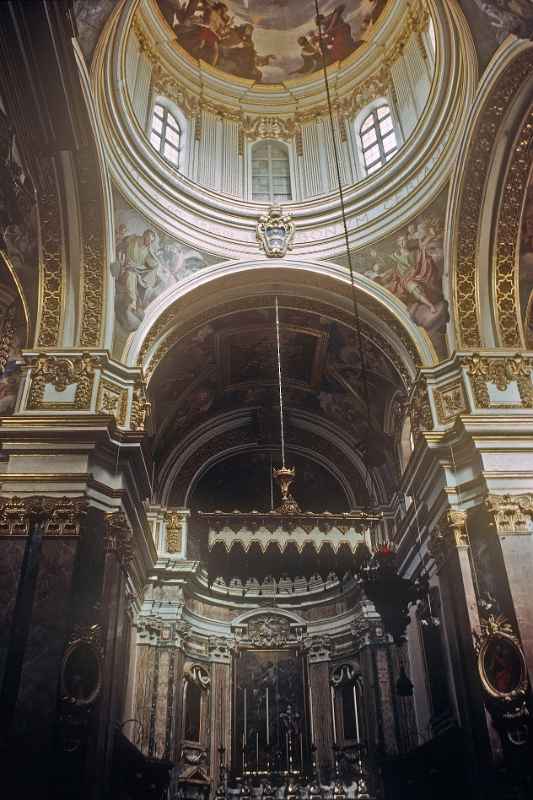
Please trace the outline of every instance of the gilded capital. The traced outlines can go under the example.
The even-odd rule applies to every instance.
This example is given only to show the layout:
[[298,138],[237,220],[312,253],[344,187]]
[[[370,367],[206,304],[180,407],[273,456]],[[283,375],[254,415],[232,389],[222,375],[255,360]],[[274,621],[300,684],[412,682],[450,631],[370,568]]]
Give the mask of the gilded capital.
[[443,561],[452,548],[463,548],[469,546],[469,541],[467,527],[467,516],[466,512],[452,509],[445,512],[436,526],[431,532],[429,546],[431,551],[437,562]]
[[523,494],[521,495],[489,495],[486,499],[485,503],[497,532],[501,536],[527,534],[533,533],[533,494]]

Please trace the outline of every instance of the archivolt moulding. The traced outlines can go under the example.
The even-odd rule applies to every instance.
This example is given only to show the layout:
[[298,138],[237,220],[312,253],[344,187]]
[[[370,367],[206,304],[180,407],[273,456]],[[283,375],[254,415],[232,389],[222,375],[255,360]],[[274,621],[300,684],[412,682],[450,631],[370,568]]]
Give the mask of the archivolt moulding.
[[[217,315],[229,312],[236,303],[250,297],[265,298],[264,304],[273,303],[273,295],[290,298],[323,303],[329,306],[331,314],[347,325],[354,327],[349,275],[343,267],[322,262],[289,262],[285,259],[273,267],[263,258],[245,262],[234,261],[206,268],[160,296],[148,312],[141,326],[129,339],[123,358],[128,365],[143,367],[148,378],[152,375],[158,364],[180,338],[195,328],[206,324]],[[383,287],[363,275],[357,274],[355,278],[363,320],[375,329],[397,354],[412,381],[418,366],[430,366],[438,362],[437,356],[426,332],[412,321],[405,306]]]
[[523,119],[530,105],[533,86],[533,47],[530,42],[509,37],[495,55],[483,77],[463,138],[451,186],[445,230],[450,231],[445,243],[445,261],[450,264],[449,281],[449,296],[454,299],[449,334],[452,349],[504,346],[524,346],[520,318],[518,290],[516,277],[522,201],[524,197],[531,164],[531,120]]

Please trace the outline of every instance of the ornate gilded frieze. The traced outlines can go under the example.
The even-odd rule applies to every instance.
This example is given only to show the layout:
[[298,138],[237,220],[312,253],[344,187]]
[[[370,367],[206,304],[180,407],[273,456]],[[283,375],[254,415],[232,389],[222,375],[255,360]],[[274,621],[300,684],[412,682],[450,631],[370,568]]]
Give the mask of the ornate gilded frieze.
[[[496,408],[500,409],[519,408],[533,408],[532,360],[520,354],[512,356],[490,357],[483,356],[475,352],[472,356],[463,357],[462,363],[466,367],[476,404],[480,408]],[[513,381],[515,381],[520,400],[519,402],[508,401],[496,402],[491,401],[489,387],[492,383],[499,392],[505,392]]]
[[[506,68],[480,114],[477,124],[471,135],[471,145],[465,164],[462,195],[457,217],[458,231],[456,242],[455,287],[455,316],[459,345],[463,347],[481,347],[481,335],[478,304],[478,246],[481,216],[486,183],[489,176],[494,144],[499,130],[516,95],[526,79],[530,77],[533,66],[533,52],[529,49],[521,54]],[[509,291],[509,261],[504,259],[496,288],[496,305],[504,306],[504,299]],[[504,324],[509,330],[510,315],[505,317]],[[521,216],[517,214],[517,226]],[[508,242],[506,230],[504,239]],[[510,215],[515,212],[509,208]]]
[[489,495],[486,499],[486,506],[499,536],[517,535],[533,533],[533,494],[523,494],[521,495]]
[[520,303],[516,277],[519,266],[518,261],[520,253],[520,231],[522,220],[522,208],[533,164],[533,110],[531,110],[524,121],[513,149],[500,203],[494,252],[494,274],[496,319],[500,342],[505,347],[523,347],[523,333],[520,318]]
[[37,342],[37,347],[53,347],[59,344],[65,296],[65,279],[62,256],[62,242],[61,209],[57,188],[54,164],[52,158],[43,158],[40,165],[42,171],[44,187],[40,194],[38,203],[40,235],[40,301],[39,305],[40,315]]
[[19,498],[14,496],[0,506],[0,536],[28,536],[30,529],[31,519],[37,517],[43,524],[43,535],[53,537],[79,537],[81,524],[88,505],[85,498],[70,498],[64,497],[60,499],[49,497],[39,497]]
[[437,389],[433,389],[433,397],[438,423],[442,424],[446,424],[453,421],[458,415],[467,411],[468,409],[462,382],[460,380]]
[[[70,358],[41,354],[31,361],[31,381],[27,407],[30,410],[88,410],[91,403],[95,368],[100,366],[101,359],[85,352]],[[46,394],[47,385],[53,387],[55,394],[65,393],[71,387],[75,386],[71,400],[68,396],[68,392],[64,401],[57,398],[47,399]]]
[[77,155],[83,242],[81,314],[81,323],[79,337],[80,347],[100,347],[105,305],[105,272],[107,261],[106,255],[105,232],[100,187],[96,185],[100,178],[97,165],[98,157],[94,147],[81,148]]

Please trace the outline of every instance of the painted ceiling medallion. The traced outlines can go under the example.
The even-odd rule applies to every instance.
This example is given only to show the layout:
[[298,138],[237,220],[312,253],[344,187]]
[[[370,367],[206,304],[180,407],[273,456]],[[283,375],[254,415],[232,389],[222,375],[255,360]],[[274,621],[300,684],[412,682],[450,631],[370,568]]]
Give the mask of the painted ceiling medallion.
[[[322,62],[314,0],[299,0],[291,3],[278,0],[227,0],[220,2],[213,0],[158,0],[159,9],[175,33],[177,44],[195,58],[234,76],[265,84],[275,84],[312,73],[321,68]],[[385,0],[348,0],[343,5],[330,0],[321,0],[320,20],[325,40],[325,54],[328,65],[348,57],[371,37],[374,25],[385,6]]]
[[260,216],[257,226],[257,238],[262,248],[267,256],[279,258],[285,256],[288,250],[292,249],[295,228],[290,215],[283,212],[282,206],[277,205],[272,205],[269,209],[267,214]]

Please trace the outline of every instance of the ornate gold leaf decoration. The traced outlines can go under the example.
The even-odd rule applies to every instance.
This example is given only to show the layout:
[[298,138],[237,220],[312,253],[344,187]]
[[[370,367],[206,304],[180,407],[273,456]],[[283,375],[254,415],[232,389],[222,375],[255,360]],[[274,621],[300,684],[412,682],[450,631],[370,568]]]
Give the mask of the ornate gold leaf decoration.
[[14,327],[13,323],[15,312],[15,305],[12,305],[7,309],[2,323],[2,327],[0,331],[0,376],[4,371],[8,361],[14,336]]
[[95,179],[94,171],[98,169],[98,157],[94,147],[86,147],[79,151],[77,158],[80,194],[83,242],[82,299],[81,304],[82,312],[79,344],[83,347],[99,347],[100,342],[105,301],[104,297],[106,256],[105,235],[105,225],[101,209],[101,199],[99,188],[94,186],[100,178]]
[[529,534],[533,533],[533,494],[524,494],[520,495],[489,495],[485,502],[487,508],[496,528],[498,535],[510,535]]
[[146,393],[146,384],[144,379],[138,379],[134,385],[130,421],[131,430],[140,431],[144,430],[145,420],[151,409],[151,403],[148,401]]
[[516,277],[519,267],[519,249],[523,202],[525,197],[533,163],[533,109],[525,119],[513,149],[500,204],[495,247],[494,264],[496,299],[496,317],[501,345],[508,347],[523,347],[523,338],[520,320],[520,303]]
[[[32,363],[31,385],[28,402],[28,409],[33,410],[41,409],[58,410],[84,410],[89,408],[91,402],[95,368],[101,364],[101,358],[85,353],[71,358],[44,354],[39,354]],[[44,399],[46,385],[52,385],[57,392],[64,392],[68,386],[76,384],[75,394],[73,402],[49,402]]]
[[169,511],[165,513],[166,533],[166,549],[168,553],[179,553],[182,549],[182,536],[183,522],[181,514],[175,511]]
[[58,537],[79,537],[82,519],[87,509],[87,501],[84,497],[71,498],[64,497],[60,499],[41,496],[25,498],[19,498],[15,496],[0,506],[0,535],[9,536],[25,536],[29,534],[31,517],[38,516],[44,523],[43,535]]
[[455,419],[457,415],[467,411],[467,406],[462,383],[459,381],[433,391],[433,395],[438,423],[445,424]]
[[[485,104],[471,137],[470,151],[466,160],[461,201],[458,211],[458,232],[456,244],[455,313],[459,346],[466,347],[478,347],[482,344],[478,312],[478,238],[485,185],[489,175],[493,145],[500,127],[504,122],[508,108],[525,80],[530,77],[533,66],[533,52],[529,49],[518,56],[504,71],[497,85]],[[507,280],[502,285],[502,297],[506,290]],[[507,267],[505,262],[502,277],[506,276]]]
[[118,425],[125,425],[127,413],[127,391],[108,381],[102,379],[98,387],[97,408],[98,412],[114,416]]
[[59,345],[60,330],[64,298],[64,279],[62,257],[61,226],[61,211],[57,189],[54,165],[52,159],[42,159],[42,166],[45,188],[40,195],[38,205],[39,209],[41,257],[40,268],[40,307],[41,315],[37,343],[37,347],[53,347]]
[[[531,377],[532,360],[519,354],[513,356],[491,357],[482,356],[477,352],[468,357],[462,359],[462,363],[466,366],[477,406],[481,408],[510,408],[514,407],[533,408],[533,385]],[[491,403],[488,384],[493,383],[498,391],[505,391],[511,382],[516,382],[520,398],[520,404],[506,403]]]

